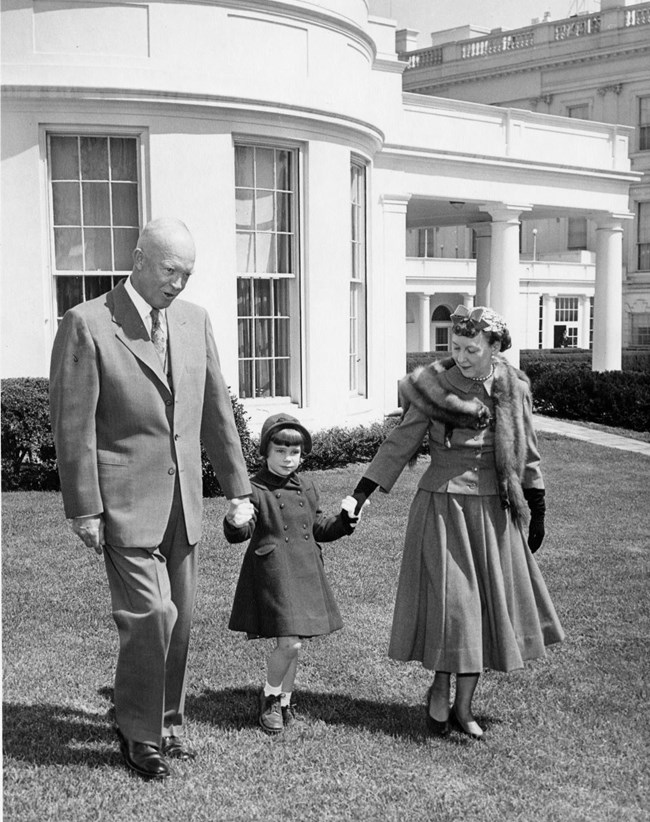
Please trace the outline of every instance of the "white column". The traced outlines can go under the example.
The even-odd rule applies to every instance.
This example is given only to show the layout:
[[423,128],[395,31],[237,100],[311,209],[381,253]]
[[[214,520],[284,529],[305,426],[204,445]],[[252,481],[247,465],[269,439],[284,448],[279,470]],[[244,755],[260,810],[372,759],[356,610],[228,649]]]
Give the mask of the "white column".
[[628,215],[609,215],[596,216],[596,263],[594,313],[594,335],[592,367],[594,371],[620,370],[622,362],[622,238],[623,230],[622,221]]
[[371,283],[369,325],[369,372],[374,390],[373,398],[383,412],[394,411],[397,406],[397,382],[404,375],[406,367],[406,344],[404,324],[404,309],[406,298],[406,276],[405,271],[406,249],[406,215],[409,196],[397,194],[382,194],[380,198],[380,208],[376,209],[377,229],[376,237],[379,243],[375,248],[373,256],[373,277]]
[[521,317],[521,307],[519,277],[519,217],[522,212],[531,210],[532,206],[491,203],[480,208],[492,215],[492,230],[490,276],[490,307],[503,316],[510,330],[513,343],[512,347],[505,354],[513,364],[518,365],[521,345],[520,323]]
[[481,222],[479,223],[473,223],[470,227],[474,230],[476,239],[476,290],[475,305],[480,306],[491,306],[490,278],[492,227],[492,222]]
[[431,343],[430,340],[431,316],[430,307],[430,296],[425,294],[418,294],[419,310],[418,337],[419,351],[424,352],[429,351]]
[[590,298],[582,294],[579,298],[579,316],[578,346],[585,349],[589,349],[589,336],[590,314]]
[[554,327],[556,303],[556,299],[555,295],[543,294],[542,321],[542,348],[552,348],[554,339]]

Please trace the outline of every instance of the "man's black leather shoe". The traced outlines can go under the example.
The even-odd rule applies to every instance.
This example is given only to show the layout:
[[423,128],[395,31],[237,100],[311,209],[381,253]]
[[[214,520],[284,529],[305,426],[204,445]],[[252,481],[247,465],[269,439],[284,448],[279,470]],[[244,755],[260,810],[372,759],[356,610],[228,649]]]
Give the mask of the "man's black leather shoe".
[[150,744],[130,740],[123,736],[120,730],[116,729],[122,754],[127,767],[144,778],[157,779],[166,779],[170,774],[169,766],[158,747]]
[[184,744],[183,740],[179,737],[171,735],[163,737],[162,744],[162,752],[165,756],[183,761],[192,760],[196,758],[196,751]]

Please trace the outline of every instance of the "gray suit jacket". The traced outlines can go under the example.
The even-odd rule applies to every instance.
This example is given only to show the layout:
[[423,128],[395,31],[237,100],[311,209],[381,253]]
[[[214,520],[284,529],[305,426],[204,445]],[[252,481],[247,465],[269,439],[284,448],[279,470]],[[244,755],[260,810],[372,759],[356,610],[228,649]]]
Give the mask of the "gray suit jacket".
[[121,282],[111,292],[73,308],[63,318],[53,346],[50,380],[51,415],[66,517],[104,513],[107,543],[115,547],[154,547],[162,541],[172,503],[175,483],[179,482],[189,543],[196,543],[201,536],[202,482],[200,447],[202,439],[220,485],[228,498],[250,494],[251,490],[232,411],[230,397],[220,370],[218,356],[207,313],[201,307],[176,299],[167,310],[167,318],[172,391],[144,324]]

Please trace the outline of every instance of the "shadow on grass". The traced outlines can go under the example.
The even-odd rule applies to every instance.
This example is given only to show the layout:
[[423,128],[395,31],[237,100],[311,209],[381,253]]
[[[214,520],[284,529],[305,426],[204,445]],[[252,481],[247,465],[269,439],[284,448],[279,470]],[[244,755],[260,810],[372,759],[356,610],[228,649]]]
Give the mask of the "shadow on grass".
[[[307,722],[313,724],[321,722],[327,725],[342,725],[394,737],[423,742],[431,738],[426,728],[424,704],[419,706],[382,702],[359,698],[340,693],[324,693],[309,691],[300,691],[296,698],[296,713]],[[190,718],[228,730],[239,730],[246,727],[257,727],[258,690],[250,687],[218,690],[206,689],[198,696],[188,695],[186,705],[187,714]],[[480,715],[476,718],[486,730],[498,724],[500,720]],[[452,734],[452,739],[460,741],[470,741],[458,734]]]
[[83,765],[93,768],[121,762],[114,729],[112,706],[103,714],[58,705],[5,703],[3,705],[3,752],[4,758],[40,765]]

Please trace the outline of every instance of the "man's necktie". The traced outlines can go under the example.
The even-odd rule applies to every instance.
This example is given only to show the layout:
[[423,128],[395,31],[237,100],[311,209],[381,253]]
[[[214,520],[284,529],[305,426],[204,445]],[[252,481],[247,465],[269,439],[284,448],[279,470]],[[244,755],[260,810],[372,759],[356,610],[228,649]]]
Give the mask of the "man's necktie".
[[152,325],[151,338],[164,370],[165,367],[167,348],[165,333],[161,325],[159,309],[153,308],[151,311]]

